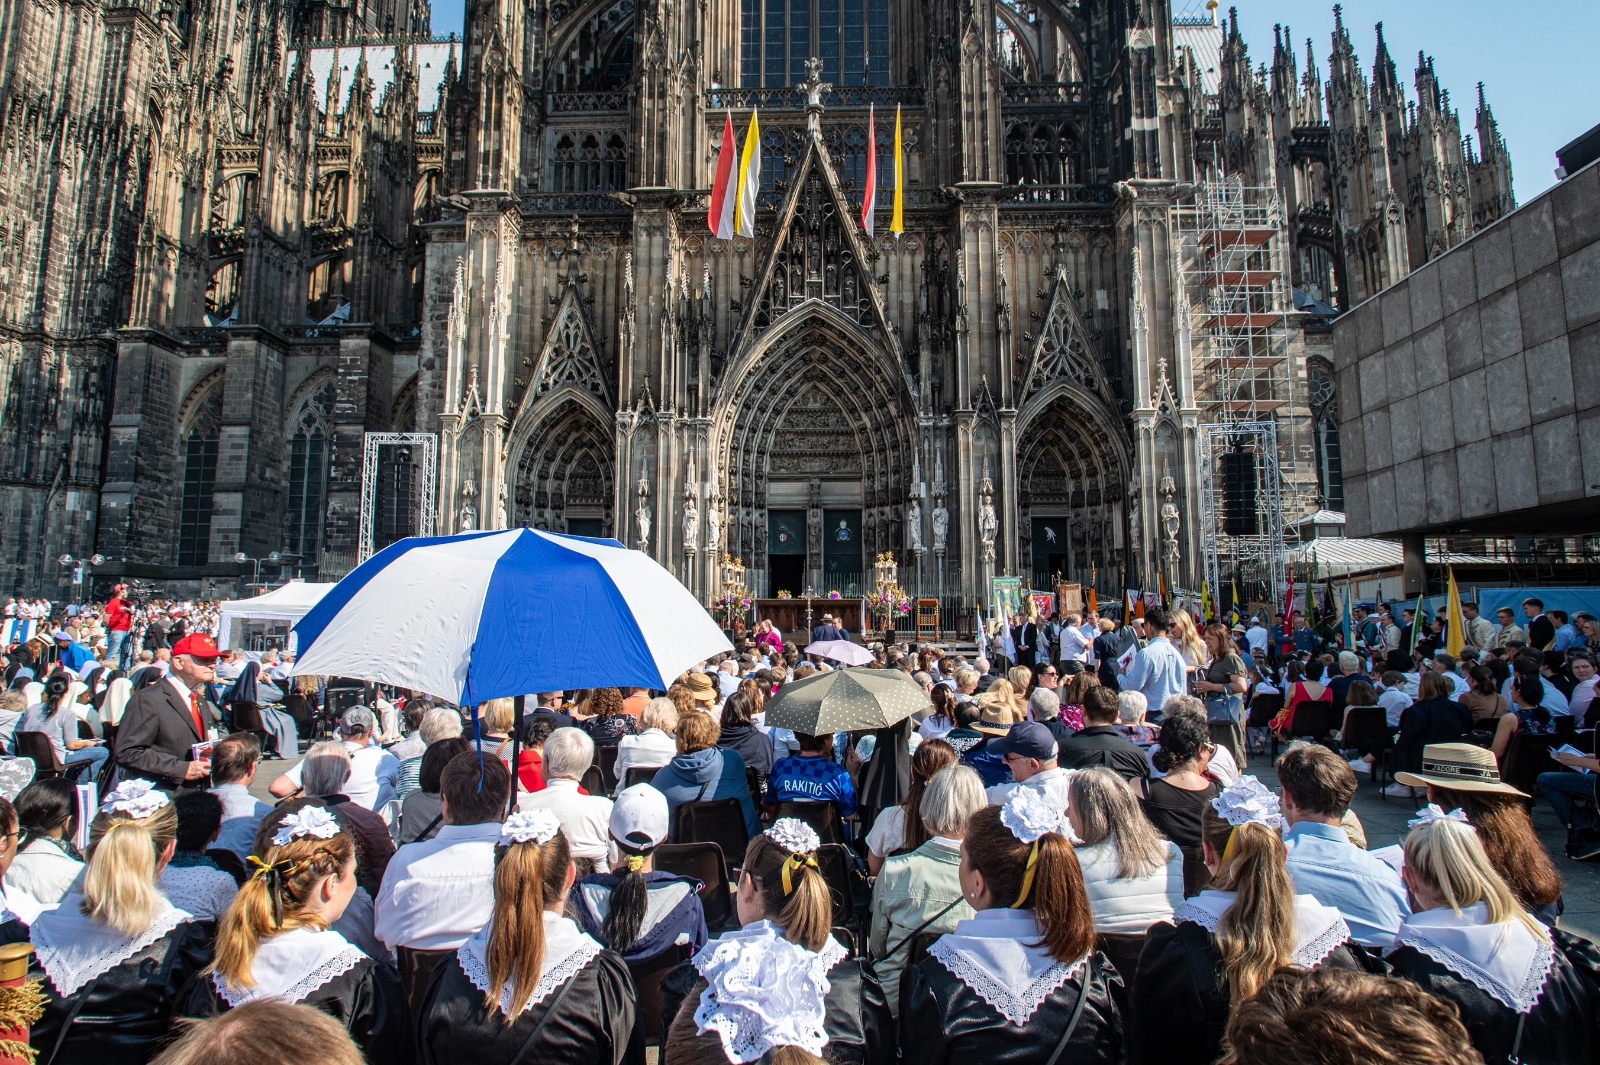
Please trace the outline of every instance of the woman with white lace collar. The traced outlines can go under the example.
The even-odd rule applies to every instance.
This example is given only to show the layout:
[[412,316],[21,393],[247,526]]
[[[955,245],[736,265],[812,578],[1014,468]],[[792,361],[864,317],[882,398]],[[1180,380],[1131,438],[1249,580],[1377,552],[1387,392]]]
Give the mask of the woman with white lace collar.
[[718,1042],[729,1063],[747,1065],[771,1054],[774,1065],[798,1065],[809,1054],[835,1065],[873,1065],[894,1060],[893,1026],[879,983],[830,935],[834,907],[818,862],[819,836],[798,819],[782,818],[748,844],[735,902],[742,928],[709,943],[694,958],[662,982],[664,1016],[675,1017],[667,1031],[662,1054],[663,1065],[684,1065],[705,1060]]
[[635,993],[625,962],[562,915],[575,878],[575,867],[560,821],[546,808],[514,812],[502,825],[494,882],[494,908],[490,922],[436,968],[417,1017],[418,1061],[425,1065],[476,1065],[483,1062],[513,1065],[620,1065],[628,1053],[635,1015]]
[[46,1012],[32,1027],[32,1044],[39,1052],[38,1065],[92,1060],[98,1065],[145,1063],[170,1036],[175,1003],[182,986],[211,959],[212,923],[194,921],[189,914],[172,906],[157,888],[157,879],[175,849],[177,816],[170,799],[145,781],[126,781],[110,793],[91,826],[89,857],[80,892],[66,894],[59,908],[40,914],[30,929],[36,953],[32,976],[42,976]]
[[1124,1059],[1123,1025],[1116,999],[1123,981],[1096,949],[1092,909],[1076,854],[1065,834],[1060,811],[1028,790],[1018,790],[1003,808],[987,807],[971,817],[962,845],[960,878],[964,895],[977,914],[934,943],[927,957],[907,969],[902,988],[900,1040],[903,1060],[921,1065],[943,1065],[946,1061],[1012,1063],[1121,1063]]
[[1590,1061],[1594,1043],[1593,1019],[1599,1004],[1552,940],[1550,932],[1524,910],[1492,865],[1465,814],[1432,806],[1419,813],[1405,842],[1402,875],[1412,899],[1412,914],[1403,921],[1397,937],[1398,947],[1386,957],[1395,976],[1412,980],[1427,992],[1456,1004],[1473,1043],[1487,1062],[1519,1061],[1527,1065]]
[[357,889],[355,842],[326,809],[308,805],[282,818],[264,858],[250,857],[253,873],[218,924],[214,963],[186,990],[178,1011],[188,1017],[211,1017],[256,1000],[271,999],[310,1006],[338,1019],[371,1062],[408,1061],[412,1051],[409,1019],[398,975],[386,964],[376,961],[329,926],[340,919]]
[[1363,969],[1363,956],[1350,941],[1350,931],[1338,909],[1320,905],[1311,895],[1296,895],[1287,867],[1278,798],[1252,776],[1242,776],[1204,807],[1202,814],[1203,859],[1214,878],[1211,886],[1176,909],[1173,922],[1151,927],[1131,986],[1129,1024],[1133,1065],[1208,1065],[1221,1057],[1224,1032],[1233,1007],[1256,992],[1273,973],[1284,967]]

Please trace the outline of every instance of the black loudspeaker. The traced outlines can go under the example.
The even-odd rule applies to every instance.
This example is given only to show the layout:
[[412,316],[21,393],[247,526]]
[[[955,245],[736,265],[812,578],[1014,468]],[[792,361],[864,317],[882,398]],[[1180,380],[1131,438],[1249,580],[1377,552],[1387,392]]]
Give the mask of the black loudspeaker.
[[1253,452],[1241,449],[1227,452],[1222,455],[1223,475],[1224,530],[1228,536],[1260,536],[1258,497],[1260,488],[1258,459]]

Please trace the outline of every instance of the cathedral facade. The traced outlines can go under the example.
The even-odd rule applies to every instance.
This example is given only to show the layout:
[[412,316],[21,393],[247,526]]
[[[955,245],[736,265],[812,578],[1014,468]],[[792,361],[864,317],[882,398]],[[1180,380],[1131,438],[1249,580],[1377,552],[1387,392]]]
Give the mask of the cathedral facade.
[[[1291,516],[1338,504],[1336,389],[1326,321],[1511,209],[1510,161],[1480,94],[1475,149],[1423,56],[1409,97],[1380,34],[1369,80],[1341,22],[1324,82],[1308,41],[1303,69],[1286,30],[1258,68],[1232,22],[1177,16],[1158,0],[477,0],[460,41],[428,38],[426,4],[329,5],[316,0],[196,0],[182,9],[143,0],[49,7],[9,0],[0,104],[0,448],[0,558],[10,592],[61,593],[59,556],[105,555],[94,575],[143,577],[175,591],[229,593],[253,572],[334,578],[398,535],[518,526],[614,537],[648,552],[709,600],[736,558],[757,594],[857,591],[889,552],[906,588],[970,600],[992,575],[1198,586],[1208,476],[1196,438],[1206,424],[1247,418],[1276,424],[1284,503]],[[717,239],[706,225],[713,171],[729,113],[741,142],[758,114],[762,181],[752,238]],[[1254,204],[1241,270],[1218,268],[1227,243],[1201,204]],[[903,129],[904,234],[888,233],[896,118]],[[874,150],[880,211],[869,237],[860,210]]]

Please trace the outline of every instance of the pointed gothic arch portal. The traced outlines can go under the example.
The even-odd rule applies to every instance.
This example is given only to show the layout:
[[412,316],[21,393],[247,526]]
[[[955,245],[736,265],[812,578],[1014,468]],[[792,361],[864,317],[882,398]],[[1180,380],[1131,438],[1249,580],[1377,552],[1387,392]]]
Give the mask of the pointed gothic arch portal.
[[609,430],[587,405],[571,398],[555,402],[533,427],[515,463],[511,525],[593,537],[614,536],[614,444]]
[[[896,362],[863,330],[830,306],[816,301],[797,308],[765,337],[727,389],[717,415],[716,449],[727,502],[727,553],[747,560],[759,591],[771,593],[781,586],[797,593],[806,582],[856,595],[870,580],[870,560],[879,553],[903,548],[903,509],[911,487],[916,420]],[[769,528],[786,532],[806,529],[804,574],[789,573],[794,553],[769,549]],[[843,521],[847,538],[838,534]]]

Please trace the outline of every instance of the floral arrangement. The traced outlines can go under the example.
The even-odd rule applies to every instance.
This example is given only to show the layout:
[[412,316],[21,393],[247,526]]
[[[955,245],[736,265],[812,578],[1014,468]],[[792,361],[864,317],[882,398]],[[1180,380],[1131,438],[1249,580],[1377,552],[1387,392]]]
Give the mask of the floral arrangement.
[[748,616],[753,601],[749,595],[744,593],[729,594],[725,592],[714,599],[712,605],[714,613],[723,619],[725,625],[730,626]]
[[827,598],[830,600],[841,600],[843,595],[837,590],[830,590],[827,594]]
[[887,618],[892,615],[897,616],[905,616],[910,614],[912,609],[912,599],[898,588],[891,587],[886,590],[870,592],[866,598],[869,611],[876,618]]
[[776,594],[776,598],[782,600],[793,599],[792,593],[785,589],[779,589]]

